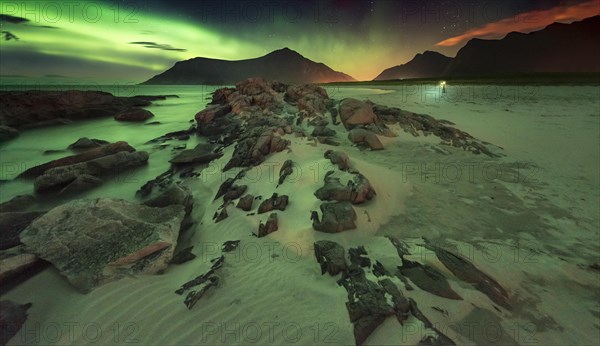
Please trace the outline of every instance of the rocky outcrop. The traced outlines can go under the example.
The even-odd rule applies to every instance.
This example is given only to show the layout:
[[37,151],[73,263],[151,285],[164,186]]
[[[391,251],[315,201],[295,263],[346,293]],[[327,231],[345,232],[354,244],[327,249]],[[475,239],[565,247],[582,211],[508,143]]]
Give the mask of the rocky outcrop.
[[[226,253],[233,251],[239,246],[240,242],[239,240],[234,240],[232,241],[227,241],[221,245],[221,256],[212,259],[211,262],[212,263],[208,271],[183,284],[180,288],[175,291],[176,294],[183,295],[187,290],[188,292],[184,300],[184,304],[191,310],[193,307],[208,290],[219,285],[220,278],[216,274],[224,265],[226,257],[225,258]],[[197,289],[192,289],[197,287]]]
[[2,300],[0,303],[0,345],[6,345],[10,339],[14,337],[18,332],[27,319],[28,316],[27,311],[32,305],[31,303],[23,304],[18,304],[9,300]]
[[467,260],[438,246],[427,245],[427,248],[434,251],[437,257],[444,265],[444,266],[458,278],[473,285],[476,289],[488,296],[492,301],[508,310],[512,309],[509,300],[508,292],[494,279],[477,268]]
[[194,246],[191,246],[184,249],[183,249],[174,255],[170,262],[172,264],[182,264],[190,261],[196,258],[196,255],[192,253],[193,247]]
[[277,186],[281,185],[289,175],[293,173],[293,161],[289,159],[285,161],[280,170],[279,175],[278,185]]
[[232,185],[229,189],[223,196],[223,200],[225,204],[236,199],[240,198],[246,191],[248,187],[247,185]]
[[273,133],[272,130],[267,130],[259,134],[252,133],[247,137],[243,139],[236,145],[231,159],[224,168],[225,171],[234,167],[251,167],[262,163],[269,154],[283,151],[290,144],[289,140],[281,138],[278,134]]
[[44,212],[38,212],[34,211],[32,212],[0,212],[0,250],[3,250],[14,247],[20,244],[19,235],[32,221],[44,214]]
[[[349,250],[350,264],[347,264],[343,246],[331,241],[316,241],[315,246],[315,256],[321,267],[321,273],[329,272],[331,276],[342,272],[342,278],[336,282],[346,289],[348,299],[346,306],[354,331],[355,345],[362,345],[372,333],[378,327],[390,316],[395,316],[398,322],[403,325],[411,315],[422,322],[428,331],[427,336],[422,338],[420,345],[430,344],[437,345],[455,345],[453,341],[437,329],[418,308],[415,301],[404,296],[402,292],[391,279],[385,278],[374,281],[368,279],[363,268],[370,268],[372,263],[364,247],[360,246]],[[376,277],[390,276],[389,272],[384,268],[382,264],[377,261],[371,270]],[[402,256],[407,253],[403,243],[395,238],[390,238]]]
[[75,142],[69,145],[67,149],[78,150],[85,150],[98,147],[109,144],[109,142],[104,140],[96,139],[90,139],[86,137],[82,137]]
[[278,230],[278,220],[277,213],[271,213],[265,223],[260,222],[258,231],[257,235],[259,238],[265,236]]
[[377,115],[373,112],[373,108],[371,104],[351,98],[347,98],[340,102],[339,113],[340,118],[346,129],[351,129],[359,125],[366,125],[378,122]]
[[[216,275],[216,271],[220,269],[223,265],[225,260],[224,254],[211,260],[212,264],[210,268],[206,273],[202,274],[191,280],[183,284],[180,288],[175,291],[176,294],[181,295],[190,289],[184,300],[186,307],[191,310],[198,301],[209,289],[218,285],[219,281],[219,276]],[[197,286],[202,286],[197,290],[190,290]]]
[[376,134],[368,130],[360,128],[356,128],[349,131],[348,138],[353,143],[368,147],[374,150],[381,150],[385,148],[379,139]]
[[151,118],[155,115],[149,111],[142,108],[134,108],[121,113],[115,115],[114,119],[118,121],[135,122],[141,122]]
[[338,274],[346,270],[347,266],[345,254],[345,249],[337,243],[332,241],[321,240],[314,243],[314,250],[315,256],[321,268],[321,274],[325,274],[326,272],[333,276]]
[[338,151],[328,150],[324,153],[324,157],[330,160],[331,163],[335,165],[342,171],[347,171],[350,167],[349,159],[348,155],[344,152]]
[[411,280],[411,282],[423,290],[438,296],[455,300],[463,300],[450,286],[448,281],[443,274],[430,265],[424,264],[403,259],[403,263],[401,267],[399,267],[400,273]]
[[117,199],[101,198],[88,200],[76,200],[54,208],[30,224],[21,234],[21,242],[26,245],[26,250],[51,263],[68,279],[71,284],[83,292],[88,292],[100,285],[116,280],[125,275],[140,274],[153,274],[164,270],[172,257],[183,218],[185,214],[184,207],[180,205],[173,205],[163,208],[154,208]]
[[333,233],[342,232],[342,231],[356,228],[355,222],[357,218],[356,212],[349,202],[336,202],[332,203],[325,203],[321,204],[320,209],[322,213],[322,217],[320,221],[317,212],[313,211],[311,216],[313,228],[318,231],[329,233]]
[[[356,345],[362,345],[371,333],[390,316],[396,316],[401,323],[408,318],[410,311],[410,303],[389,279],[383,280],[378,283],[368,280],[363,270],[358,267],[353,267],[348,270],[343,272],[342,278],[338,283],[346,288],[348,295],[348,301],[346,305],[350,319],[354,327],[354,336]],[[387,295],[391,298],[389,302]]]
[[135,149],[126,142],[121,141],[110,144],[89,150],[79,154],[69,156],[48,162],[44,164],[32,167],[26,170],[17,177],[23,178],[34,178],[43,174],[49,169],[59,167],[70,165],[92,160],[109,155],[124,151],[129,152],[135,151]]
[[269,199],[265,199],[259,206],[258,210],[258,214],[260,214],[276,210],[284,211],[288,205],[289,197],[286,195],[279,195],[275,192]]
[[183,206],[185,213],[185,215],[180,227],[180,233],[186,230],[191,226],[193,222],[191,219],[194,203],[193,196],[189,188],[176,184],[172,184],[169,188],[165,189],[161,193],[154,197],[147,199],[143,204],[150,207],[154,207],[163,208],[168,206],[177,205]]
[[322,115],[327,111],[329,99],[328,95],[325,89],[313,84],[306,84],[304,85],[290,86],[285,93],[284,98],[286,102],[296,106],[300,112],[304,112],[309,116]]
[[254,196],[249,194],[241,198],[240,198],[236,207],[243,210],[248,212],[249,211],[252,209],[253,202],[254,200]]
[[182,150],[172,159],[169,162],[176,165],[183,164],[205,164],[209,162],[222,156],[222,153],[213,151],[214,147],[215,146],[203,144],[198,144],[194,149]]
[[379,105],[374,105],[374,111],[381,120],[386,123],[396,123],[400,125],[404,131],[411,134],[416,137],[422,135],[426,136],[431,134],[439,137],[444,145],[448,145],[470,151],[476,154],[482,153],[492,157],[500,156],[490,151],[483,142],[476,139],[469,134],[465,132],[450,126],[455,124],[448,121],[442,120],[438,120],[428,115],[422,114],[418,114],[402,110],[398,108]]
[[366,177],[359,173],[353,175],[353,178],[345,186],[341,184],[339,178],[335,177],[329,175],[325,177],[325,185],[315,192],[315,196],[322,201],[336,201],[340,202],[347,201],[353,204],[360,204],[371,199],[376,195],[375,191]]
[[25,211],[31,207],[36,202],[36,198],[32,195],[18,195],[7,201],[0,204],[0,212],[21,212]]
[[46,170],[44,174],[36,178],[34,184],[35,191],[39,193],[52,192],[59,191],[59,194],[76,193],[98,186],[103,182],[99,177],[119,174],[129,169],[137,167],[145,164],[149,158],[148,153],[135,151],[135,152],[122,151],[115,154],[105,156],[91,160],[66,166],[60,166]]
[[109,93],[97,91],[79,91],[72,90],[68,91],[0,91],[0,126],[12,128],[19,130],[27,128],[65,123],[69,121],[83,120],[102,117],[113,117],[119,114],[128,112],[139,107],[149,106],[152,101],[165,98],[163,97],[153,96],[117,97]]

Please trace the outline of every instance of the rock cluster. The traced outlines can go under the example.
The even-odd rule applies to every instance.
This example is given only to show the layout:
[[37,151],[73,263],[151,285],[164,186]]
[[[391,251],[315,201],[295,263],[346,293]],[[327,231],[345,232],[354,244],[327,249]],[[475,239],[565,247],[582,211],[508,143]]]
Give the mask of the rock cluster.
[[438,137],[442,140],[442,144],[448,145],[470,151],[476,154],[482,153],[491,157],[500,156],[492,152],[486,147],[486,143],[479,141],[467,133],[451,126],[453,123],[443,120],[437,120],[429,115],[412,113],[398,108],[379,105],[374,105],[373,109],[375,114],[385,123],[392,124],[399,124],[405,132],[411,133],[415,137],[419,136],[421,133],[426,136],[432,134]]
[[[399,323],[403,324],[411,315],[423,322],[426,328],[431,329],[435,336],[431,335],[423,337],[420,344],[431,342],[435,344],[454,345],[454,342],[438,330],[423,314],[418,308],[415,301],[404,296],[402,292],[393,281],[386,277],[373,281],[367,278],[364,268],[371,268],[371,262],[364,247],[353,248],[349,249],[350,264],[346,261],[345,249],[336,242],[322,240],[314,243],[315,257],[320,266],[322,274],[328,273],[333,276],[341,273],[341,277],[337,283],[346,289],[348,299],[346,306],[349,316],[354,328],[354,337],[357,346],[363,344],[374,330],[390,316],[395,316]],[[372,271],[379,276],[389,276],[389,272],[377,261]]]
[[151,116],[150,112],[139,107],[149,106],[153,100],[164,100],[167,96],[150,96],[116,97],[109,93],[97,91],[0,91],[0,141],[11,139],[18,135],[18,130],[34,127],[61,124],[71,121],[82,120],[103,117],[115,117],[121,120],[144,120]]

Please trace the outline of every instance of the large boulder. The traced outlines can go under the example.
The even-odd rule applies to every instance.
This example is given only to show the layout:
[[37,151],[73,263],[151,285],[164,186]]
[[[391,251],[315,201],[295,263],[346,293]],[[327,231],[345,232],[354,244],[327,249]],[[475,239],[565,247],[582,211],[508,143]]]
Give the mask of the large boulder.
[[369,147],[373,150],[381,150],[385,148],[375,133],[361,128],[356,128],[349,131],[348,137],[351,142],[361,145],[365,145]]
[[371,104],[351,98],[348,98],[341,101],[339,109],[339,113],[341,121],[348,130],[358,125],[366,125],[377,122],[377,117],[373,111]]
[[325,201],[348,201],[354,204],[359,204],[372,199],[376,194],[368,179],[360,173],[354,175],[353,179],[348,181],[346,186],[342,185],[337,177],[327,176],[325,178],[325,185],[315,192],[315,196],[319,199]]
[[311,216],[313,223],[313,228],[318,231],[329,233],[335,233],[357,228],[355,223],[357,218],[356,213],[352,206],[349,202],[336,202],[332,203],[327,203],[321,204],[320,208],[323,215],[320,221],[317,213],[313,212]]
[[85,200],[77,200],[58,206],[33,222],[21,234],[21,242],[26,245],[26,250],[51,263],[68,279],[71,284],[83,292],[88,292],[98,286],[118,279],[126,275],[158,273],[166,268],[173,255],[182,220],[185,214],[184,207],[180,205],[173,205],[163,208],[157,208],[136,204],[119,199],[100,198]]
[[113,118],[118,121],[137,122],[141,122],[151,118],[154,116],[151,112],[142,108],[135,108],[118,114]]
[[42,175],[36,178],[34,184],[34,188],[36,192],[49,192],[58,190],[64,193],[80,192],[99,185],[101,182],[98,177],[119,174],[126,170],[145,164],[149,157],[148,152],[139,151],[133,152],[123,151],[115,154],[101,157],[96,159],[67,166],[56,167],[48,170]]
[[29,168],[22,173],[17,177],[34,178],[42,174],[52,168],[70,165],[87,161],[124,151],[131,152],[136,150],[126,142],[120,141],[89,150],[79,154],[69,156],[48,162],[47,163]]

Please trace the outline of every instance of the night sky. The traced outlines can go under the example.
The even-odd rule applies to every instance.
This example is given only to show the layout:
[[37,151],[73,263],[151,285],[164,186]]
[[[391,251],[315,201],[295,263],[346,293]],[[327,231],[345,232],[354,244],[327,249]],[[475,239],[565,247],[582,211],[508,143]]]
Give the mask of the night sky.
[[315,61],[324,63],[335,70],[344,72],[359,80],[370,80],[386,68],[407,62],[416,54],[430,49],[452,56],[471,38],[500,38],[512,31],[530,32],[539,29],[555,21],[566,22],[583,19],[600,13],[600,0],[551,1],[547,0],[483,1],[423,1],[385,0],[363,1],[351,0],[237,1],[233,0],[206,1],[150,0],[143,1],[1,1],[0,73],[4,84],[11,78],[31,77],[35,81],[62,79],[113,82],[140,82],[171,67],[174,62],[198,56],[231,60],[257,57],[279,48],[288,47]]

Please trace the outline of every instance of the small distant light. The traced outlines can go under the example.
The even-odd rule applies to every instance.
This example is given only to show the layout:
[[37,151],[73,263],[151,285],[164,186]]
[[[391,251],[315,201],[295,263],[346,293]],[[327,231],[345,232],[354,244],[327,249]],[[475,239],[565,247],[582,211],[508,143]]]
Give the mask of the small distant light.
[[445,81],[441,81],[440,84],[441,87],[443,87],[447,84],[446,83]]

